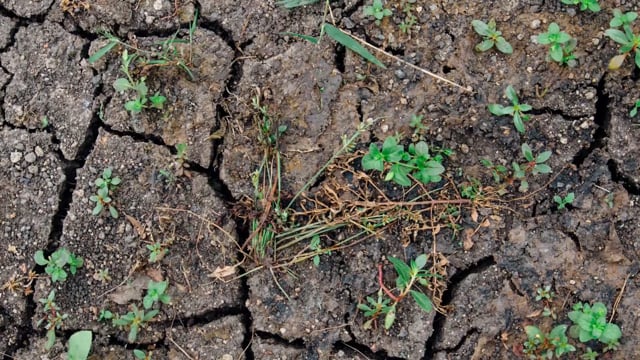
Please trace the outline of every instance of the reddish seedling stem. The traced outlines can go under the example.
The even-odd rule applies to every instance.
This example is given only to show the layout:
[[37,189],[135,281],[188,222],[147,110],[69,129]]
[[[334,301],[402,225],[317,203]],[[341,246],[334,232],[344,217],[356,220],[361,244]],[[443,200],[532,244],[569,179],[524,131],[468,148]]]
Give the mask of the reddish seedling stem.
[[383,282],[383,275],[382,264],[378,264],[378,276],[379,284],[382,290],[395,302],[399,302],[400,299],[396,296],[387,288],[386,287]]

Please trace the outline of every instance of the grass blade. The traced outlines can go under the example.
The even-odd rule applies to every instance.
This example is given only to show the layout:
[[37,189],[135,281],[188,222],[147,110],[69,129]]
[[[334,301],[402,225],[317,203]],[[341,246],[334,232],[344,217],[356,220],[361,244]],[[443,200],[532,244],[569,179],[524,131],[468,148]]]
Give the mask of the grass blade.
[[310,42],[314,44],[318,44],[320,39],[312,36],[301,34],[289,32],[283,32],[282,35],[287,35],[303,39]]
[[91,65],[100,59],[110,51],[117,43],[116,41],[110,41],[108,44],[101,48],[92,55],[88,60],[88,61]]
[[281,0],[277,2],[278,5],[283,6],[288,9],[289,9],[306,5],[313,4],[319,1],[320,0]]
[[365,59],[378,66],[386,69],[386,66],[379,60],[355,40],[351,37],[339,29],[330,24],[325,23],[323,27],[326,34],[336,41],[352,51],[358,54]]

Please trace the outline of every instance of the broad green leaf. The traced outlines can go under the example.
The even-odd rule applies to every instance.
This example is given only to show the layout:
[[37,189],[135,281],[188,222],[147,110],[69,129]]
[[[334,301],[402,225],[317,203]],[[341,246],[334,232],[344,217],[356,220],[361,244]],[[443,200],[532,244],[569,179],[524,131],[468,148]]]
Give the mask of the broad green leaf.
[[620,44],[625,44],[629,42],[629,41],[626,36],[625,33],[617,29],[607,29],[604,33],[606,37],[607,36],[614,41]]
[[42,250],[38,250],[34,255],[34,260],[36,263],[37,264],[43,266],[48,264],[48,262],[44,256],[44,254]]
[[513,107],[506,107],[499,104],[489,104],[488,106],[488,110],[493,114],[499,116],[507,115],[511,115],[513,111]]
[[325,23],[323,27],[326,34],[336,41],[352,51],[360,55],[365,59],[378,66],[386,69],[386,66],[367,50],[354,39],[350,36],[339,29],[330,24]]
[[427,256],[426,254],[422,254],[415,258],[415,264],[418,270],[419,270],[423,269],[426,265],[427,261]]
[[284,32],[280,34],[283,35],[287,35],[303,39],[312,43],[313,44],[317,44],[319,43],[319,39],[320,38],[307,35],[290,32]]
[[538,164],[536,165],[535,165],[533,170],[534,174],[537,173],[543,174],[547,174],[552,172],[552,170],[550,166],[546,164]]
[[542,332],[538,327],[534,326],[525,326],[525,332],[527,335],[528,339],[538,339],[542,340],[543,336],[544,336]]
[[52,348],[55,343],[56,337],[55,331],[55,327],[52,327],[47,331],[46,336],[47,340],[45,344],[45,350],[46,348],[48,350]]
[[564,200],[567,202],[565,203],[571,203],[575,200],[575,196],[574,192],[569,192],[571,193],[568,193]]
[[143,106],[142,102],[138,99],[135,100],[129,101],[125,103],[124,108],[128,111],[129,111],[133,113],[139,113],[143,110]]
[[91,349],[92,341],[92,332],[87,330],[82,330],[84,331],[79,331],[70,336],[69,341],[68,360],[86,360],[88,356]]
[[420,308],[426,312],[430,312],[433,308],[433,306],[431,300],[424,294],[420,292],[412,290],[410,290],[410,292],[413,298],[419,306]]
[[477,33],[482,36],[488,36],[490,35],[489,30],[489,26],[485,23],[479,20],[472,20],[471,24],[475,31]]
[[521,146],[521,150],[523,155],[527,161],[534,161],[534,159],[532,151],[530,147],[527,143],[523,143]]
[[103,209],[103,205],[102,203],[98,201],[91,214],[95,216],[101,213]]
[[519,100],[516,92],[514,88],[510,85],[509,84],[505,90],[505,94],[508,99],[515,105],[515,104],[519,104]]
[[117,219],[119,216],[118,212],[116,208],[112,206],[109,206],[109,212],[111,217],[115,219]]
[[387,314],[386,314],[384,323],[384,327],[387,331],[392,326],[395,320],[396,309],[395,306],[392,306]]
[[133,353],[136,358],[137,359],[144,360],[146,359],[146,355],[144,351],[138,349],[134,349],[133,352]]
[[542,45],[547,45],[551,43],[551,41],[550,37],[548,33],[542,33],[537,36],[537,42]]
[[506,41],[503,37],[498,37],[495,44],[497,49],[501,52],[505,54],[511,54],[513,53],[513,49],[510,43]]
[[415,154],[417,155],[421,155],[427,157],[429,156],[429,148],[426,142],[422,141],[419,141],[419,142],[415,144],[414,149]]
[[568,326],[566,325],[558,325],[553,328],[549,334],[549,335],[551,338],[562,337],[564,336]]
[[531,110],[532,108],[532,106],[527,104],[519,104],[519,110],[522,112],[526,112]]
[[628,54],[629,53],[625,53],[623,54],[617,55],[612,58],[611,59],[608,65],[608,69],[611,70],[615,70],[619,69],[622,65]]
[[551,156],[552,152],[550,151],[545,151],[539,154],[538,155],[535,160],[538,164],[546,162]]
[[571,40],[571,36],[565,32],[560,32],[558,35],[557,43],[562,44],[567,42]]
[[387,258],[393,265],[398,275],[399,283],[403,285],[403,289],[410,281],[411,277],[411,270],[409,266],[405,262],[400,259],[391,256],[387,256]]
[[606,344],[611,344],[617,342],[620,338],[622,334],[620,329],[617,324],[607,323],[604,330],[598,339],[602,342]]
[[563,51],[561,46],[557,44],[553,44],[549,49],[549,55],[552,60],[557,62],[561,62],[563,57]]
[[548,33],[552,34],[556,34],[560,32],[560,29],[558,24],[554,22],[553,22],[549,24],[548,29]]
[[483,52],[487,51],[493,47],[494,45],[494,41],[489,39],[485,39],[487,40],[484,40],[480,43],[475,46],[476,51]]
[[411,170],[411,169],[406,167],[401,164],[393,164],[391,168],[391,173],[393,173],[393,181],[402,186],[406,187],[411,186],[411,181],[408,176]]
[[113,84],[114,89],[118,92],[121,93],[127,90],[132,88],[132,87],[129,81],[125,78],[118,78]]
[[91,65],[97,61],[109,52],[117,43],[116,41],[110,41],[108,44],[101,48],[92,55],[89,57],[88,61]]
[[636,48],[634,59],[634,61],[637,67],[640,68],[640,51],[637,49]]
[[433,161],[428,161],[425,168],[421,170],[425,175],[434,176],[436,176],[442,174],[445,170],[445,169],[442,164],[436,161],[432,160]]
[[135,324],[132,324],[130,328],[130,331],[127,338],[129,343],[134,343],[136,340],[139,328],[139,325]]
[[513,114],[513,118],[514,126],[518,132],[522,134],[525,132],[525,128],[523,120],[523,118],[518,111]]

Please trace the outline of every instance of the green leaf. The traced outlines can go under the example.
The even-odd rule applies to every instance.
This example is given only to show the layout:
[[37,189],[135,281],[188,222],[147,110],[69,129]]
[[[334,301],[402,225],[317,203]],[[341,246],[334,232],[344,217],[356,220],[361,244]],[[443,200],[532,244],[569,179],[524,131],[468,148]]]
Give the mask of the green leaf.
[[513,112],[513,108],[511,107],[505,107],[499,104],[489,104],[488,106],[488,110],[493,114],[499,116],[507,115],[511,115]]
[[109,212],[111,217],[115,219],[117,219],[119,216],[118,212],[116,208],[112,206],[109,206]]
[[354,39],[350,36],[339,29],[330,24],[325,23],[323,28],[327,35],[333,39],[347,48],[363,57],[363,58],[380,67],[386,69],[386,66],[381,62]]
[[534,159],[532,151],[530,147],[527,143],[523,143],[521,146],[521,150],[523,155],[527,161],[534,161]]
[[102,203],[98,201],[95,206],[92,212],[93,217],[94,216],[98,215],[102,212],[103,208],[103,204]]
[[146,355],[144,351],[138,349],[134,349],[133,352],[134,356],[138,359],[144,360],[145,358],[146,360]]
[[419,306],[420,308],[426,312],[430,312],[433,308],[433,306],[431,300],[424,294],[420,292],[412,290],[410,290],[410,292],[413,298]]
[[47,331],[46,336],[47,340],[45,344],[45,348],[46,350],[50,350],[53,346],[55,344],[56,336],[55,331],[55,327],[52,327]]
[[489,26],[485,23],[479,20],[472,20],[471,24],[475,31],[477,33],[482,36],[488,36],[490,35],[489,30]]
[[549,49],[549,55],[552,60],[557,62],[561,62],[563,57],[563,51],[561,46],[557,44],[553,44]]
[[411,186],[411,181],[408,176],[411,170],[411,169],[401,164],[393,164],[391,168],[391,172],[389,172],[393,174],[393,181],[402,186],[406,187]]
[[403,261],[397,258],[391,256],[387,256],[387,258],[393,265],[398,275],[399,283],[403,285],[402,288],[406,287],[409,283],[411,279],[411,270],[409,266]]
[[528,181],[522,180],[518,189],[520,193],[521,192],[524,193],[528,191],[529,187]]
[[48,264],[48,262],[44,256],[44,254],[42,250],[38,250],[34,255],[34,260],[36,263],[37,264],[43,266]]
[[369,152],[363,156],[362,161],[361,160],[363,170],[367,171],[372,169],[380,171],[384,171],[384,164],[382,155],[377,145],[372,143],[369,148]]
[[518,105],[520,112],[526,112],[531,110],[532,108],[532,106],[527,104],[520,104]]
[[525,326],[525,333],[527,334],[527,338],[530,339],[538,339],[542,340],[544,336],[542,332],[538,327],[534,326]]
[[390,328],[393,324],[395,320],[396,311],[396,307],[394,306],[392,306],[385,316],[384,327],[386,330],[390,329]]
[[138,99],[135,100],[129,101],[125,103],[124,108],[128,111],[129,111],[133,113],[139,113],[143,110],[143,106],[142,102]]
[[69,341],[68,360],[86,360],[88,356],[91,349],[92,339],[92,332],[87,330],[82,330],[84,331],[79,331],[70,336]]
[[429,148],[426,142],[424,141],[420,141],[414,145],[413,148],[415,155],[429,157]]
[[427,261],[427,256],[426,254],[422,254],[415,258],[415,264],[418,270],[419,270],[423,269],[426,265]]
[[283,6],[288,9],[289,9],[306,5],[313,4],[319,1],[320,0],[279,0],[277,3],[278,5]]
[[114,81],[113,86],[116,91],[120,93],[122,93],[127,90],[133,88],[129,81],[125,78],[119,78]]
[[625,44],[629,42],[629,39],[626,37],[625,33],[620,30],[616,29],[607,29],[604,33],[604,35],[608,37],[617,43],[621,44]]
[[139,328],[139,325],[136,324],[132,324],[129,331],[127,339],[129,343],[133,343],[136,341]]
[[476,45],[475,50],[480,52],[484,52],[490,50],[494,45],[495,44],[493,40],[487,39],[485,40],[484,40],[480,43]]
[[303,39],[312,43],[313,44],[317,44],[319,43],[319,39],[320,38],[307,35],[290,32],[284,32],[280,34],[283,35],[287,35]]
[[520,113],[516,112],[513,114],[513,118],[514,126],[518,132],[522,134],[525,133],[525,128],[523,120],[523,118]]
[[636,65],[636,67],[640,68],[640,52],[637,48],[635,51],[634,61]]
[[505,90],[505,94],[506,96],[514,105],[519,103],[519,100],[516,92],[514,88],[510,85],[509,84]]
[[158,109],[162,109],[164,104],[166,100],[166,97],[161,95],[158,93],[156,93],[156,94],[150,97],[151,105],[152,107]]
[[501,52],[505,54],[511,54],[513,53],[513,49],[510,43],[505,40],[504,37],[498,37],[495,44],[497,49]]
[[552,152],[550,151],[545,151],[541,153],[536,157],[535,162],[539,164],[542,163],[546,162],[551,156]]
[[604,330],[600,336],[599,335],[598,340],[606,344],[610,344],[615,343],[619,340],[622,334],[620,329],[617,324],[607,323]]
[[538,173],[543,174],[547,174],[552,172],[552,170],[550,166],[546,164],[537,164],[536,166],[535,164],[533,171],[534,175]]
[[546,33],[542,33],[537,36],[537,41],[538,43],[543,45],[547,45],[551,43],[550,34]]
[[109,43],[101,48],[92,55],[89,57],[88,61],[91,65],[97,61],[105,55],[114,47],[118,44],[117,43],[116,41],[110,41]]

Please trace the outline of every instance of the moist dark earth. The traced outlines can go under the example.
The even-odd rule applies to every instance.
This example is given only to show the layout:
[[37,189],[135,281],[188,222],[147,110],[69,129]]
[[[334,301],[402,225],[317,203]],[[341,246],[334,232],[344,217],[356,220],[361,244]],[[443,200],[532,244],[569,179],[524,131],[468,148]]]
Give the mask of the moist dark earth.
[[[610,58],[616,55],[619,47],[604,35],[614,8],[638,11],[637,1],[601,1],[600,13],[584,12],[555,0],[465,1],[417,1],[411,6],[416,21],[407,34],[400,31],[405,1],[389,0],[385,5],[394,13],[378,24],[362,14],[369,0],[330,1],[331,13],[326,20],[396,57],[374,52],[387,68],[377,67],[325,36],[317,46],[288,33],[318,36],[325,12],[324,2],[289,10],[272,1],[94,0],[0,0],[0,285],[0,353],[4,359],[59,359],[71,334],[84,329],[93,331],[92,359],[134,359],[132,349],[151,350],[155,359],[523,359],[524,326],[535,325],[548,330],[555,324],[570,324],[567,313],[576,302],[603,302],[623,332],[618,349],[600,356],[606,359],[640,359],[640,286],[638,279],[640,248],[640,123],[628,113],[640,94],[640,71],[628,60],[617,72],[606,69]],[[326,199],[332,192],[346,204],[356,196],[343,189],[379,189],[367,200],[401,202],[423,190],[432,199],[455,199],[456,188],[477,178],[488,192],[497,186],[480,159],[502,165],[521,160],[520,145],[527,142],[536,154],[550,149],[552,173],[531,178],[529,193],[521,194],[513,186],[502,196],[456,208],[456,215],[438,217],[446,208],[434,206],[416,221],[423,227],[407,236],[406,222],[394,222],[372,236],[361,237],[339,250],[323,255],[317,267],[310,258],[297,262],[257,259],[244,244],[255,236],[250,222],[267,218],[255,197],[253,177],[265,153],[254,97],[267,109],[274,122],[288,127],[276,144],[281,157],[282,197],[290,200],[310,180],[304,199]],[[359,158],[370,145],[396,133],[408,145],[415,130],[409,125],[413,115],[423,115],[423,139],[435,148],[454,150],[445,160],[444,180],[411,191],[384,181],[379,173],[362,171]],[[382,265],[387,286],[396,280],[388,255],[408,261],[424,253],[438,255],[442,284],[428,293],[442,311],[423,312],[412,300],[400,303],[394,325],[387,331],[379,321],[369,330],[357,304],[379,292],[378,264]],[[186,41],[175,47],[187,59],[193,78],[177,65],[142,68],[150,94],[158,91],[167,98],[164,110],[146,109],[134,116],[123,107],[133,93],[118,94],[112,85],[121,74],[122,46],[117,46],[94,64],[87,59],[108,43],[104,30],[133,46],[157,51],[160,43],[175,36]],[[131,344],[124,330],[98,320],[101,308],[122,314],[140,301],[148,280],[168,280],[171,299]],[[547,48],[531,41],[553,21],[578,40],[576,68],[548,61]],[[84,259],[84,265],[64,282],[53,284],[33,258],[37,249],[49,254],[63,247]],[[522,102],[533,107],[524,135],[515,131],[510,117],[490,115],[487,103],[508,104],[503,95],[508,84],[514,86]],[[123,180],[112,196],[120,216],[92,215],[95,181],[106,167]],[[480,39],[471,26],[472,19],[494,20],[514,49],[513,54],[473,51]],[[67,315],[52,349],[45,350],[45,329],[38,325],[49,290],[56,289],[56,303]],[[538,289],[551,286],[556,320],[541,315],[543,303],[535,300]],[[346,154],[330,161],[336,150],[364,124],[369,124]],[[358,232],[353,226],[324,234],[324,242],[336,243]],[[168,252],[158,263],[150,263],[147,244],[166,243]],[[559,211],[552,197],[574,192],[574,203]],[[469,91],[439,81],[397,59],[443,76]],[[307,238],[281,258],[308,251]],[[179,160],[177,144],[187,144],[187,154]],[[579,351],[563,358],[578,358],[586,346],[577,344]],[[603,346],[594,342],[588,345],[601,352]],[[38,275],[26,282],[30,270]],[[163,176],[169,168],[177,175]]]

